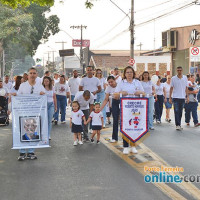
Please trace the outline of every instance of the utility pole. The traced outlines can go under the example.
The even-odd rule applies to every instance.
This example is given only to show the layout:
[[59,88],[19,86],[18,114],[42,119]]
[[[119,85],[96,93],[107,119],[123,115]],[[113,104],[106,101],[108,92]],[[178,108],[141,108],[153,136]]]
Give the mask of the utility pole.
[[83,55],[82,44],[83,36],[82,35],[83,29],[86,29],[88,27],[83,25],[79,26],[73,26],[75,25],[69,27],[75,29],[80,29],[81,31],[81,40],[80,55],[80,65],[83,70],[83,75],[85,72],[85,66],[83,64]]
[[142,48],[143,43],[142,45],[141,41],[139,45],[136,46],[140,47],[140,52]]
[[[65,69],[64,66],[64,57],[62,57],[62,67],[64,75],[66,75]],[[54,42],[57,43],[62,43],[62,50],[64,50],[64,44],[68,42],[61,41],[63,42]]]
[[133,58],[134,60],[134,0],[131,0],[131,15],[130,26],[129,31],[130,29],[130,58]]

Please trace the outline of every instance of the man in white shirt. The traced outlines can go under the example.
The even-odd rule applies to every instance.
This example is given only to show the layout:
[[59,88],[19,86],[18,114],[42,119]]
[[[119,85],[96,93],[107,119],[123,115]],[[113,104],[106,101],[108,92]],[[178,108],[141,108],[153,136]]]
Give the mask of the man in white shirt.
[[187,103],[189,102],[188,89],[188,81],[186,76],[184,75],[183,74],[183,70],[181,66],[177,67],[177,75],[172,77],[170,90],[169,101],[171,104],[172,102],[172,98],[173,96],[174,110],[175,118],[176,130],[182,130],[181,123],[182,114],[185,103],[185,99],[187,98]]
[[[80,105],[80,110],[82,110],[82,112],[83,112],[87,122],[87,119],[88,121],[89,115],[92,112],[94,103],[94,96],[90,91],[86,90],[85,91],[81,91],[77,93],[74,99],[74,101],[78,101],[78,102]],[[89,141],[88,132],[88,125],[85,125],[83,124],[84,129],[83,134],[84,134],[83,139],[86,139],[84,140]]]
[[86,71],[87,75],[86,77],[82,78],[81,83],[80,81],[79,91],[83,91],[88,90],[93,94],[95,99],[97,99],[97,95],[96,94],[100,92],[102,88],[101,89],[101,85],[99,79],[93,76],[94,72],[93,66],[87,66],[87,67]]
[[13,86],[11,82],[9,82],[9,77],[7,74],[4,78],[4,80],[3,87],[8,89],[8,92],[10,92],[10,90],[11,90]]
[[54,85],[60,81],[59,74],[58,73],[54,73]]
[[[28,81],[25,82],[21,84],[17,93],[17,95],[21,95],[26,94],[30,95],[33,94],[43,95],[45,94],[45,90],[43,86],[40,83],[36,82],[37,74],[37,70],[33,67],[29,69],[28,74]],[[25,159],[26,155],[26,150],[27,152],[27,158],[32,160],[37,159],[37,157],[34,152],[34,149],[20,149],[19,152],[20,152],[20,156],[18,158],[19,161],[23,161]]]
[[117,67],[115,69],[114,67],[113,75],[115,78],[115,80],[117,84],[121,82],[122,78],[120,75],[119,70]]
[[70,86],[71,98],[72,103],[74,99],[76,94],[79,90],[80,81],[81,81],[79,77],[78,78],[78,74],[77,70],[73,70],[73,77],[70,78],[68,82],[69,88]]

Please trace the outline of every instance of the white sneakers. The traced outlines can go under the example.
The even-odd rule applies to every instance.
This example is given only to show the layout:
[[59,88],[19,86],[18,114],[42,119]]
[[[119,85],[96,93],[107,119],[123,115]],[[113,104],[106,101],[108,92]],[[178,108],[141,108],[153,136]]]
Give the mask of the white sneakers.
[[73,145],[76,146],[77,146],[78,142],[76,141],[75,140]]
[[131,147],[130,149],[127,147],[125,147],[123,151],[123,155],[124,153],[126,155],[130,153],[128,152],[131,152],[135,154],[139,153],[138,152],[136,148],[135,147]]
[[129,148],[127,146],[125,149],[124,147],[123,154],[125,154],[125,155],[129,154]]
[[176,130],[182,130],[184,129],[180,126],[176,126]]
[[81,141],[79,141],[78,144],[83,145],[83,142]]
[[83,145],[83,142],[81,141],[74,141],[74,144],[72,145],[77,146],[78,144]]
[[114,139],[110,139],[111,144],[112,143],[116,142],[116,140]]

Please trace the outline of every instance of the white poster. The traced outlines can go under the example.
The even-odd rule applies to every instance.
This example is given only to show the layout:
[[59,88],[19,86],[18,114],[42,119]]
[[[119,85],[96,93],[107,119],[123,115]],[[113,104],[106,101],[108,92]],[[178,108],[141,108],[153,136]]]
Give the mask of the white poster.
[[124,137],[128,140],[133,143],[135,143],[148,133],[148,98],[132,98],[126,97],[128,98],[121,98],[121,121],[120,130]]
[[49,147],[48,128],[47,102],[47,97],[44,95],[30,95],[28,96],[13,96],[12,99],[12,121],[13,143],[13,149],[39,148],[42,148]]

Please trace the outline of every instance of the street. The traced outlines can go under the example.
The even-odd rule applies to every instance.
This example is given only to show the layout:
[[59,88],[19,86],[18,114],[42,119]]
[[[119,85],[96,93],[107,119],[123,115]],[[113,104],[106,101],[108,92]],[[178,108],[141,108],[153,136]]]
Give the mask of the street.
[[[171,124],[164,122],[155,126],[155,130],[151,132],[150,136],[138,148],[138,154],[129,156],[122,155],[121,150],[119,152],[121,141],[117,144],[110,144],[106,137],[112,132],[111,125],[102,131],[101,144],[84,143],[84,145],[75,147],[73,145],[73,137],[69,127],[69,121],[65,124],[58,124],[58,126],[53,125],[51,147],[47,149],[41,149],[35,150],[39,160],[26,160],[22,162],[17,161],[18,151],[12,149],[12,143],[11,124],[7,127],[0,127],[0,148],[1,152],[0,157],[0,188],[1,200],[34,200],[38,199],[47,200],[85,199],[100,200],[109,199],[122,200],[139,199],[143,200],[150,199],[160,200],[171,199],[200,199],[198,195],[200,187],[198,183],[180,186],[169,184],[160,184],[145,183],[144,178],[143,161],[147,166],[151,166],[153,162],[168,164],[174,167],[178,166],[184,168],[183,174],[198,175],[200,166],[199,157],[199,128],[188,127],[181,131],[175,131],[174,121],[173,118]],[[150,155],[143,157],[145,151]],[[130,161],[134,156],[135,164]],[[69,120],[69,109],[66,116]]]

